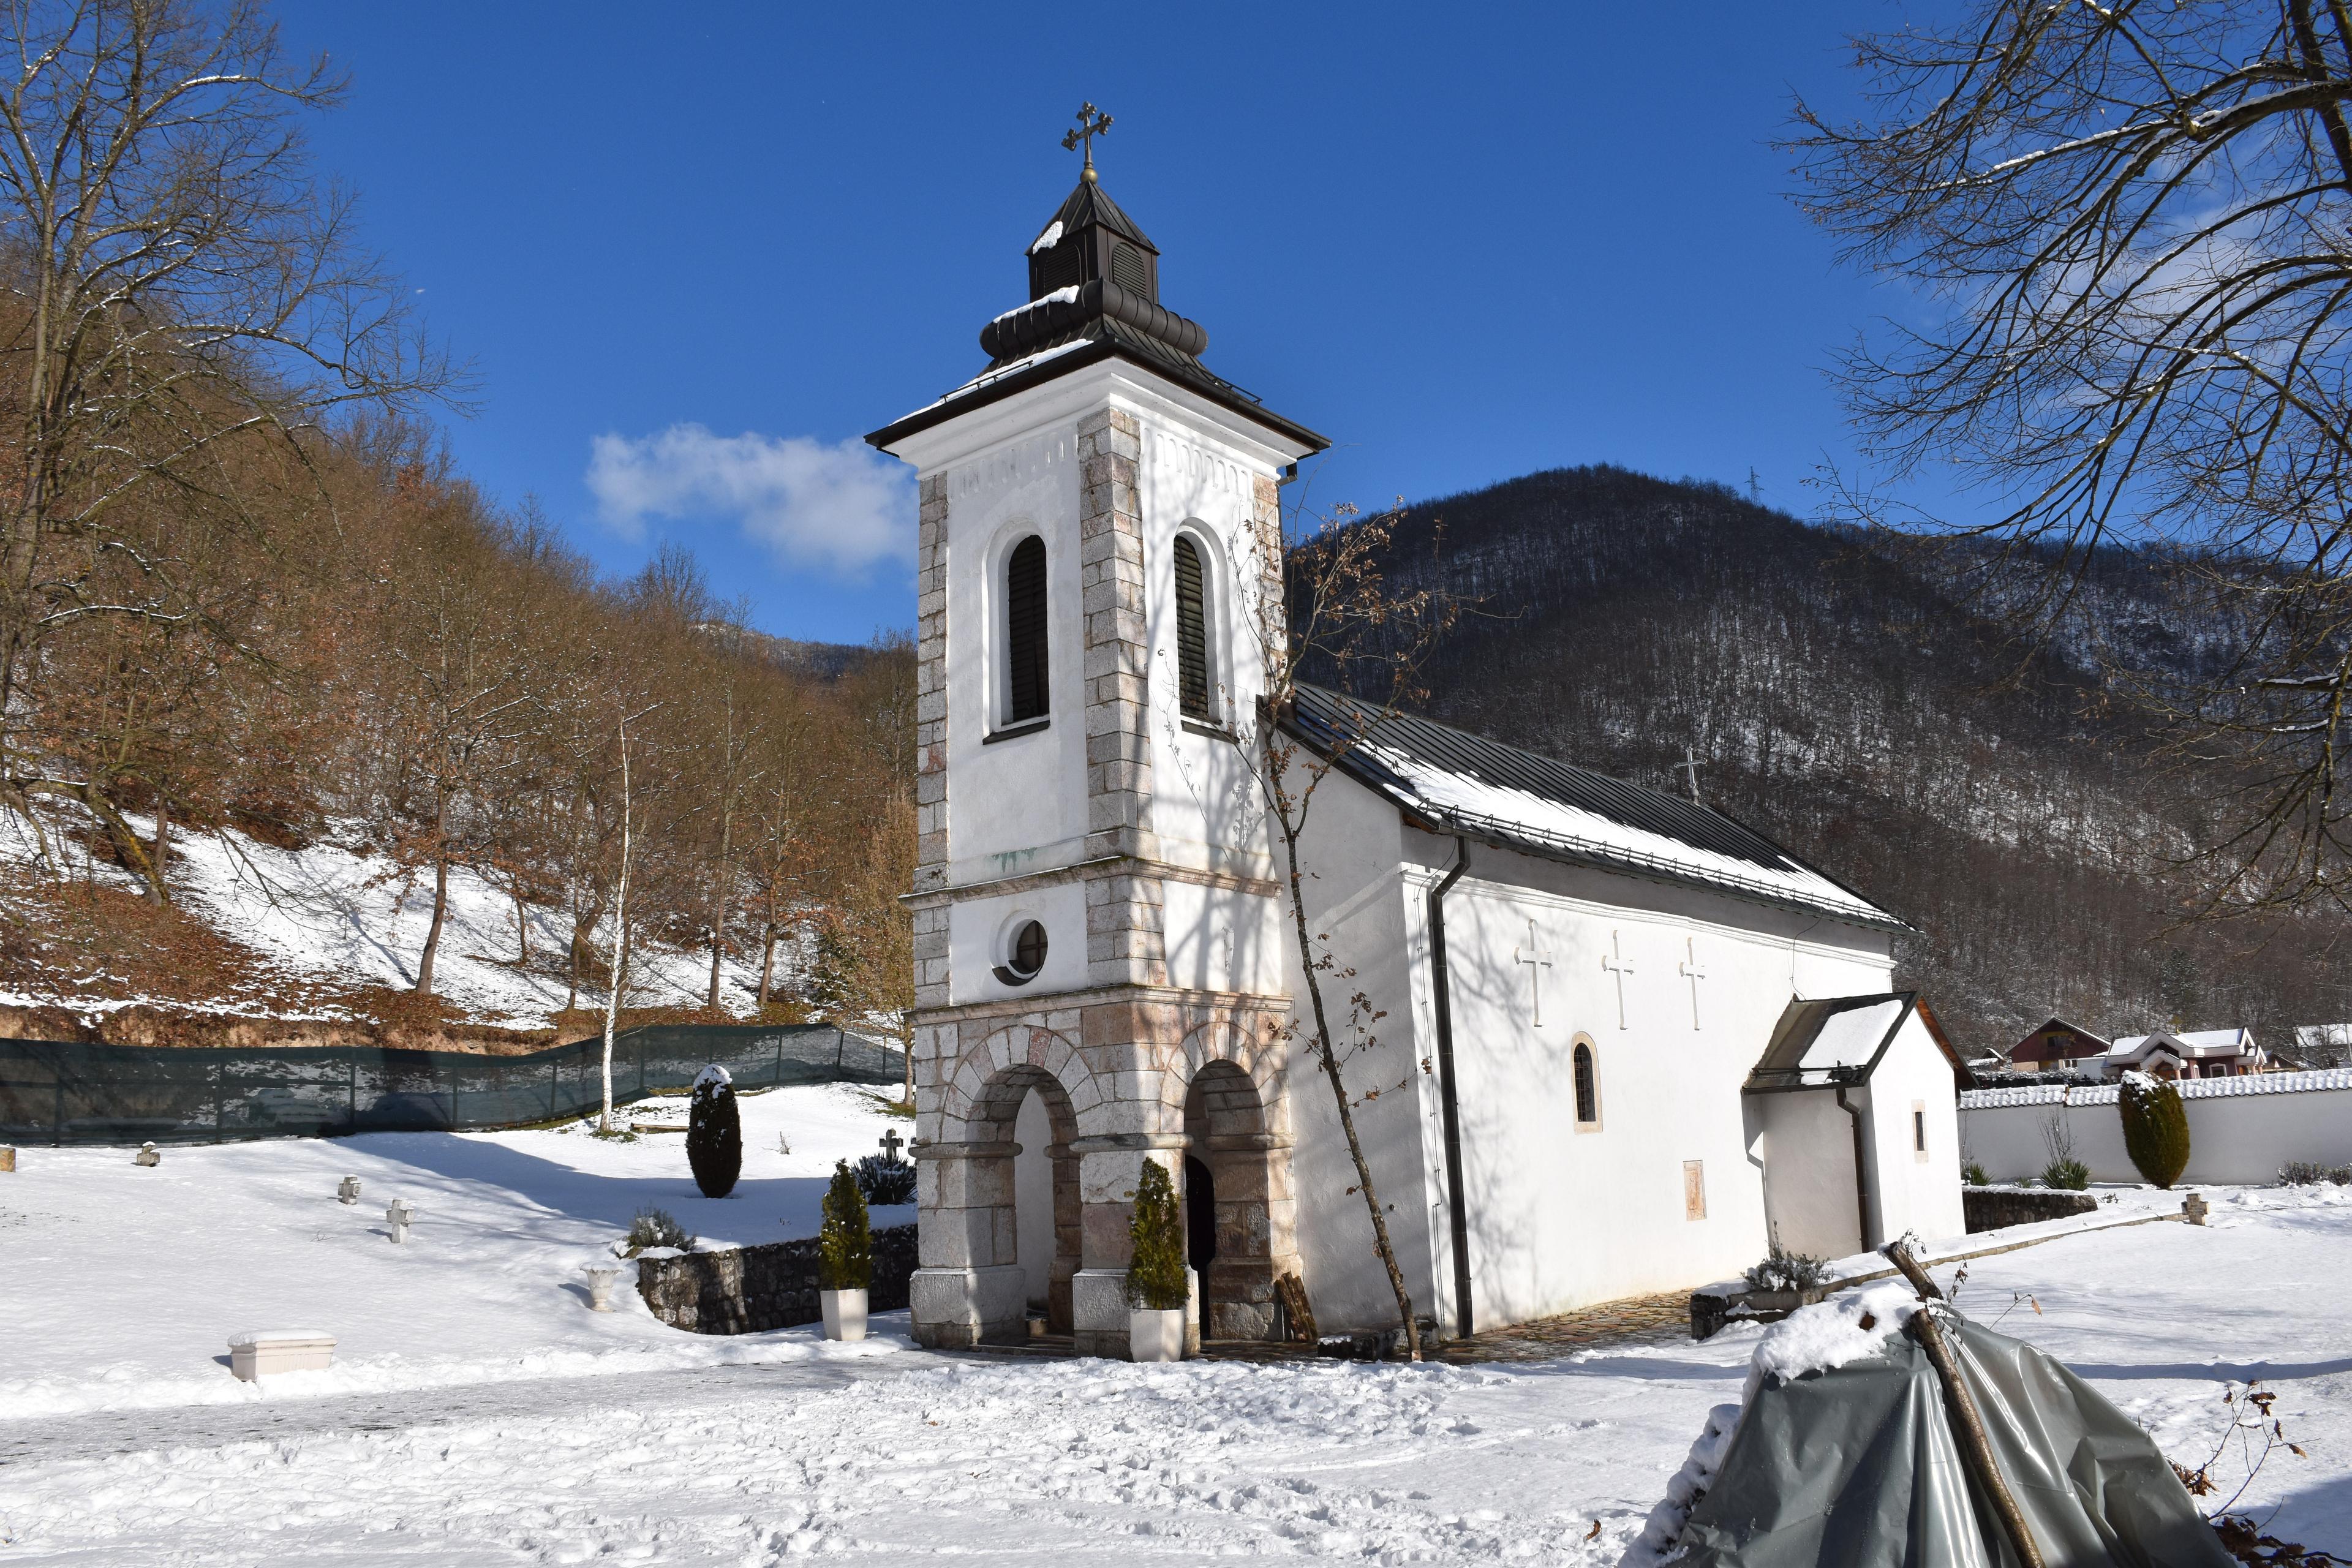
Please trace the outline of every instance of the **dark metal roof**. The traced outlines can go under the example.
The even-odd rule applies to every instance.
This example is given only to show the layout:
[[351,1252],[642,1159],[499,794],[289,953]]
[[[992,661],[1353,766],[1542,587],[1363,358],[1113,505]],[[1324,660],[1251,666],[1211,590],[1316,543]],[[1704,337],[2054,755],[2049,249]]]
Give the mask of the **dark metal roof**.
[[[1678,796],[1575,766],[1417,716],[1401,713],[1382,715],[1338,692],[1301,682],[1285,728],[1346,772],[1439,832],[1478,837],[1545,857],[1723,891],[1753,900],[1807,910],[1882,930],[1908,931],[1906,924],[1738,820]],[[1369,730],[1373,742],[1433,769],[1501,789],[1516,791],[1770,873],[1810,875],[1853,901],[1808,897],[1765,876],[1745,877],[1735,868],[1700,865],[1625,846],[1570,837],[1538,825],[1475,814],[1430,801],[1411,783],[1356,743]]]
[[1235,413],[1241,414],[1311,454],[1328,447],[1328,438],[1266,408],[1255,396],[1211,372],[1198,357],[1208,342],[1206,330],[1158,303],[1155,259],[1146,264],[1143,278],[1123,284],[1104,270],[1101,235],[1110,233],[1158,257],[1157,249],[1090,174],[1080,182],[1044,232],[1059,224],[1065,232],[1049,252],[1069,259],[1064,288],[1050,288],[1033,264],[1031,302],[992,320],[982,330],[981,343],[992,361],[980,374],[934,403],[867,435],[868,443],[885,449],[907,437],[1110,357],[1124,359]]
[[[1814,1000],[1791,1000],[1778,1023],[1771,1039],[1743,1087],[1743,1092],[1757,1093],[1866,1083],[1919,1001],[1916,991]],[[1800,1065],[1830,1019],[1843,1013],[1881,1005],[1892,1002],[1901,1005],[1865,1063],[1825,1068],[1802,1069]]]

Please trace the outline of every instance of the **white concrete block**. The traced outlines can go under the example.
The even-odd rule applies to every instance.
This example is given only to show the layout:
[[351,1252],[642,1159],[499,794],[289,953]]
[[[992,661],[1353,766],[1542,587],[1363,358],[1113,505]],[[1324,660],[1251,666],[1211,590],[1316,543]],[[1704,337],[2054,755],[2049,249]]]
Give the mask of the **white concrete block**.
[[248,1382],[264,1376],[284,1372],[329,1369],[336,1339],[331,1334],[312,1330],[283,1330],[279,1331],[248,1331],[233,1336],[229,1341],[234,1375]]

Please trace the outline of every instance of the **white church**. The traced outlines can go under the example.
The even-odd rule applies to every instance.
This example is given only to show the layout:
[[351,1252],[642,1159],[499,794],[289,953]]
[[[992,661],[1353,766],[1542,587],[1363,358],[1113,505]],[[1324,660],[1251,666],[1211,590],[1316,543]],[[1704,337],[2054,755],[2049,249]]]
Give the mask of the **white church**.
[[[1101,188],[1089,156],[1080,183],[1028,248],[1028,301],[982,329],[983,373],[867,438],[919,470],[919,867],[914,891],[919,1263],[911,1289],[916,1337],[936,1346],[1024,1339],[1036,1315],[1086,1354],[1126,1354],[1129,1205],[1143,1161],[1161,1162],[1184,1194],[1202,1332],[1213,1340],[1265,1339],[1277,1331],[1276,1280],[1296,1274],[1323,1331],[1392,1327],[1397,1313],[1326,1082],[1309,1056],[1277,1036],[1302,984],[1268,828],[1239,750],[1264,682],[1251,626],[1286,476],[1327,442],[1204,368],[1205,330],[1160,305],[1158,250]],[[1769,1247],[1841,1257],[1913,1230],[1930,1237],[1961,1232],[1955,1057],[1924,1005],[1890,986],[1895,917],[1741,825],[1688,801],[1414,719],[1344,754],[1309,819],[1312,921],[1385,1017],[1359,1084],[1405,1084],[1356,1112],[1414,1306],[1446,1337],[1735,1276]],[[1328,742],[1343,701],[1310,688],[1281,722],[1307,747]]]

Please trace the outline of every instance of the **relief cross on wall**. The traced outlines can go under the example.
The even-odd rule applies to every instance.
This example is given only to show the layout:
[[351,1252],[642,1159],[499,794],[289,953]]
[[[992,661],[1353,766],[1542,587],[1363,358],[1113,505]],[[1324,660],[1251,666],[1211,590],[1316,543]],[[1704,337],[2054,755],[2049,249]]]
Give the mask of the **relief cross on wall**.
[[1534,1027],[1541,1027],[1540,1001],[1540,969],[1552,966],[1552,954],[1539,946],[1534,920],[1528,920],[1528,942],[1525,948],[1514,947],[1514,963],[1529,965]]

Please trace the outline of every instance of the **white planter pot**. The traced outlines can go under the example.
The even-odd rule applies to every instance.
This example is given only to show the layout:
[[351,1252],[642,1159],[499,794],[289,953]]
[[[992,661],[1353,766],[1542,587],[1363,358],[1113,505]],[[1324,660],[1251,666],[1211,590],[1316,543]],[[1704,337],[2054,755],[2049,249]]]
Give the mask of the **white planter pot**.
[[835,1290],[821,1290],[820,1297],[824,1339],[858,1342],[866,1337],[868,1291],[864,1289]]
[[591,1295],[591,1309],[599,1312],[614,1311],[613,1291],[622,1270],[618,1265],[591,1265],[584,1269]]
[[1129,1309],[1129,1360],[1139,1363],[1176,1362],[1183,1357],[1187,1315],[1186,1309],[1160,1310]]

